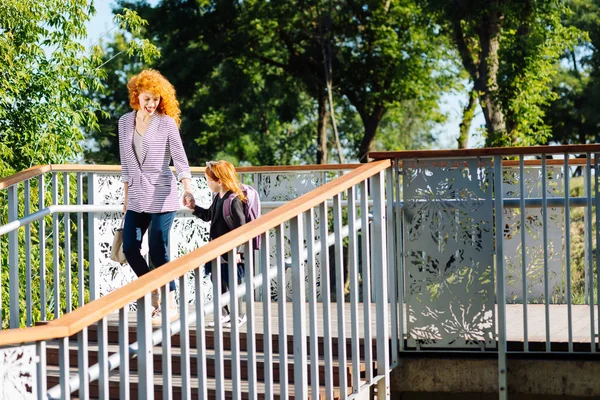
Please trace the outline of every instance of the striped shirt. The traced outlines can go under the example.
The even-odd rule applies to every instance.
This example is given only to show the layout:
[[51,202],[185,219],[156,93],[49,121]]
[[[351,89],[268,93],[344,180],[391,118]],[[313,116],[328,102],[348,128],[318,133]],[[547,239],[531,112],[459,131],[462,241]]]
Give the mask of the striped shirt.
[[122,116],[118,123],[120,156],[122,171],[122,181],[128,183],[128,198],[127,209],[137,212],[156,213],[174,211],[179,209],[177,182],[169,167],[172,158],[177,175],[177,181],[186,178],[192,178],[187,158],[176,123],[170,116],[155,113],[152,117],[149,125],[143,137],[141,157],[139,162],[133,147],[133,136],[135,132],[135,120],[136,112],[132,111]]

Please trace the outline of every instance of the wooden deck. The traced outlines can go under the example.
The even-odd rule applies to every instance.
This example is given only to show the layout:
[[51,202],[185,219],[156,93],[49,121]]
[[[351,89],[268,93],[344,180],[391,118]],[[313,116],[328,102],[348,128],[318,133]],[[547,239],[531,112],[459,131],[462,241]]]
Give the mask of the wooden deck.
[[[550,342],[555,343],[563,343],[568,342],[568,310],[567,305],[550,305]],[[572,305],[572,327],[573,343],[590,343],[590,311],[588,305]],[[536,304],[527,306],[528,320],[528,342],[533,342],[546,343],[545,306]],[[524,342],[524,336],[523,305],[506,305],[507,342]],[[263,334],[265,325],[262,303],[256,302],[254,306],[255,314],[255,334]],[[329,315],[331,337],[338,337],[338,314],[337,303],[331,303]],[[270,322],[272,335],[278,334],[279,328],[278,303],[271,303],[272,318]],[[323,303],[318,303],[317,310],[317,336],[324,337]],[[344,303],[345,333],[347,339],[350,335],[352,325],[350,304]],[[292,335],[294,316],[291,303],[287,301],[286,306],[287,317],[285,322],[288,335]],[[358,305],[359,327],[358,332],[359,338],[364,338],[364,314],[363,303]],[[375,305],[371,304],[371,331],[374,338],[376,334],[376,314]],[[109,315],[109,325],[117,325],[118,314]],[[308,336],[310,334],[310,317],[307,304],[307,317],[305,325]],[[136,325],[136,313],[131,311],[128,322],[132,325]],[[247,323],[240,327],[240,333],[247,333]],[[594,309],[595,324],[598,325],[597,305]],[[212,321],[212,315],[206,317],[207,321]],[[246,305],[244,304],[241,312],[245,312]],[[190,311],[194,311],[194,306],[190,305]],[[404,324],[406,334],[406,320]],[[196,327],[193,323],[191,327]],[[496,320],[498,315],[496,311]]]

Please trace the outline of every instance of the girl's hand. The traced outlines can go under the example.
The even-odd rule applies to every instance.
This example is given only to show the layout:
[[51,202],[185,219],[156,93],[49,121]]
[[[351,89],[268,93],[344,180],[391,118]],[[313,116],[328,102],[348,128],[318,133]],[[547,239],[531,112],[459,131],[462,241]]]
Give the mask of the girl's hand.
[[190,210],[194,210],[195,208],[195,199],[192,193],[187,191],[185,191],[183,197],[183,205],[190,209]]

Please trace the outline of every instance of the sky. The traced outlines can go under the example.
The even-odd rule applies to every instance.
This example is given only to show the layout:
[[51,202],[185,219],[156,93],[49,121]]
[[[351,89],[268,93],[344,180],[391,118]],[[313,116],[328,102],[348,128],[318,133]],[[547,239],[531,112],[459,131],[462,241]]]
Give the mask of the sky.
[[[441,111],[448,114],[448,120],[440,129],[439,142],[436,148],[445,149],[449,149],[456,148],[460,121],[462,117],[462,110],[467,102],[467,93],[459,94],[453,93],[443,96],[441,103]],[[115,2],[108,0],[95,0],[96,14],[88,24],[88,38],[85,44],[90,46],[96,43],[100,37],[114,27],[112,19],[112,11],[111,7]],[[483,147],[483,138],[476,134],[478,128],[485,125],[484,117],[479,106],[471,125],[469,141],[469,147]],[[152,5],[157,4],[159,0],[147,0]]]

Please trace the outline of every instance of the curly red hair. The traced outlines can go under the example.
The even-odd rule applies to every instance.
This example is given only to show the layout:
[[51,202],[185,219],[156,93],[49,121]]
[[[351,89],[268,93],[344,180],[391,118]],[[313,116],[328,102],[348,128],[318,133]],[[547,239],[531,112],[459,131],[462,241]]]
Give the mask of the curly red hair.
[[172,84],[158,71],[151,69],[146,69],[131,78],[127,85],[129,92],[129,96],[130,106],[135,110],[139,110],[139,95],[143,92],[150,92],[161,97],[157,110],[159,113],[167,115],[173,118],[179,128],[181,123],[179,103],[176,97],[176,91]]

